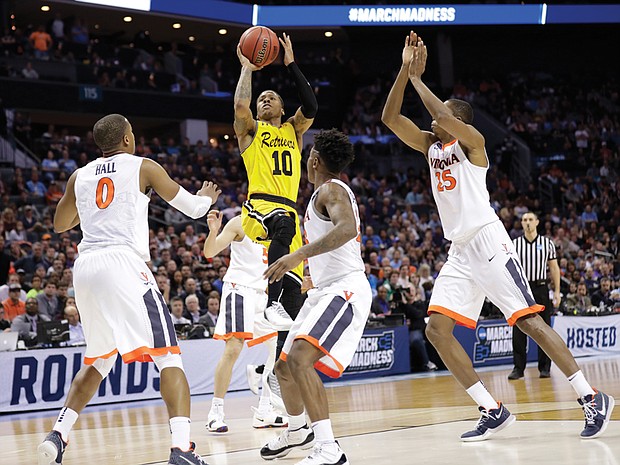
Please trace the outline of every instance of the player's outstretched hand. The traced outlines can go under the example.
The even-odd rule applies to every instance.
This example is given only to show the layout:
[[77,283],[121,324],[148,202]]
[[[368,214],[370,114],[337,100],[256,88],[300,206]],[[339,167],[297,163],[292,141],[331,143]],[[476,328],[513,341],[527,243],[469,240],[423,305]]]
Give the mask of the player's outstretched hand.
[[286,272],[290,271],[298,265],[302,260],[296,252],[283,256],[267,268],[264,274],[264,277],[269,280],[269,283],[273,283],[282,279]]
[[417,37],[417,42],[413,48],[413,57],[411,63],[410,63],[408,72],[409,78],[414,78],[412,77],[420,78],[424,72],[426,64],[427,58],[427,49],[423,41],[420,37]]
[[283,61],[285,66],[287,66],[294,61],[294,55],[291,41],[290,36],[283,32],[283,37],[279,39],[284,51],[284,56]]
[[263,68],[258,66],[257,66],[251,63],[248,58],[243,55],[241,51],[240,45],[238,43],[237,48],[237,55],[242,66],[243,67],[250,69],[252,71],[257,71]]
[[210,231],[219,231],[220,227],[221,227],[223,215],[220,211],[216,210],[210,210],[207,216],[207,224]]
[[210,181],[204,181],[201,189],[197,193],[197,195],[202,196],[206,196],[210,197],[212,201],[212,205],[214,205],[218,198],[221,193],[221,191],[218,186],[218,185]]
[[410,30],[410,33],[406,36],[405,41],[404,47],[402,53],[402,60],[404,66],[409,66],[413,58],[414,47],[417,42],[417,34]]

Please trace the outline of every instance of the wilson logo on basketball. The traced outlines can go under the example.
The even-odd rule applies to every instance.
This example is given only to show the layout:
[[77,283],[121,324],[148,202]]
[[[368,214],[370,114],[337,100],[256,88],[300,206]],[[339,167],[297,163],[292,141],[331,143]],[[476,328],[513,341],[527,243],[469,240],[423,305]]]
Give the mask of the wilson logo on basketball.
[[267,51],[269,44],[269,39],[267,38],[263,38],[262,41],[262,45],[260,49],[257,53],[256,59],[255,60],[256,64],[262,63],[264,61]]

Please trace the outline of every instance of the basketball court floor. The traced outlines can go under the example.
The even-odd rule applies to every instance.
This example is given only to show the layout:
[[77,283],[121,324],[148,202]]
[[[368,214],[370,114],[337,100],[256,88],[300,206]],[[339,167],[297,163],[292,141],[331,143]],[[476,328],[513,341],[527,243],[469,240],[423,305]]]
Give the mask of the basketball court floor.
[[[579,434],[584,425],[583,414],[571,386],[559,370],[554,366],[551,379],[539,379],[537,368],[528,368],[524,380],[508,381],[507,376],[512,367],[496,367],[481,371],[481,377],[494,396],[505,403],[518,420],[514,425],[482,443],[461,443],[459,435],[474,426],[479,416],[476,406],[447,372],[378,379],[328,385],[328,395],[335,434],[352,465],[472,464],[481,465],[553,464],[572,465],[620,465],[620,357],[606,358],[582,358],[577,361],[593,385],[611,395],[619,402],[605,435],[595,440],[581,440]],[[86,408],[78,421],[65,456],[64,465],[104,464],[127,465],[165,465],[168,457],[169,434],[165,407],[160,400]],[[197,443],[197,451],[212,465],[294,464],[305,456],[302,451],[294,451],[285,458],[270,462],[263,461],[259,454],[260,447],[281,430],[277,429],[256,430],[251,427],[251,407],[259,402],[248,390],[226,396],[226,419],[230,431],[222,435],[207,432],[205,427],[211,396],[192,397],[192,440]],[[56,420],[57,411],[0,416],[0,464],[36,465],[36,447]]]

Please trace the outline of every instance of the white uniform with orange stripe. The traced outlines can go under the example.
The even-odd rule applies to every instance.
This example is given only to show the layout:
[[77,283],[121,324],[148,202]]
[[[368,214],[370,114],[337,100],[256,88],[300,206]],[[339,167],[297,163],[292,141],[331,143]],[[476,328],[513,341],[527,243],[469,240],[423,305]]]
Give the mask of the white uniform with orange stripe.
[[[308,292],[308,296],[286,339],[281,356],[285,361],[295,339],[304,339],[320,349],[325,355],[314,365],[318,370],[331,377],[338,378],[351,361],[361,338],[370,310],[372,295],[369,283],[365,275],[358,236],[332,251],[309,258],[308,262],[312,281],[316,287]],[[311,197],[304,219],[304,228],[307,241],[311,243],[324,235],[334,228],[332,221],[317,211],[313,206],[320,186]],[[346,190],[351,201],[358,231],[360,227],[359,213],[354,194],[346,184],[339,180],[333,179],[327,182],[337,183]]]
[[151,357],[180,352],[169,311],[158,289],[154,277],[144,261],[150,260],[148,244],[148,224],[147,220],[149,197],[140,191],[140,170],[142,158],[124,153],[95,160],[77,171],[74,188],[83,237],[78,247],[79,253],[74,269],[74,283],[76,302],[79,309],[87,344],[84,363],[91,364],[98,358],[107,358],[119,352],[126,363],[134,361],[152,361]]
[[474,165],[468,159],[456,139],[448,145],[437,142],[430,147],[428,153],[433,196],[437,205],[445,237],[452,241],[447,260],[436,279],[429,305],[429,312],[442,313],[471,328],[475,328],[486,295],[503,313],[509,324],[514,324],[520,316],[541,311],[543,307],[536,304],[511,239],[491,206],[486,181],[487,168]]
[[245,235],[241,241],[234,241],[230,244],[231,249],[229,266],[225,275],[219,314],[215,329],[214,338],[226,340],[235,337],[245,339],[250,339],[248,346],[258,344],[278,334],[264,317],[264,310],[267,304],[267,298],[266,289],[268,284],[263,275],[267,267],[267,250],[265,246],[252,241]]

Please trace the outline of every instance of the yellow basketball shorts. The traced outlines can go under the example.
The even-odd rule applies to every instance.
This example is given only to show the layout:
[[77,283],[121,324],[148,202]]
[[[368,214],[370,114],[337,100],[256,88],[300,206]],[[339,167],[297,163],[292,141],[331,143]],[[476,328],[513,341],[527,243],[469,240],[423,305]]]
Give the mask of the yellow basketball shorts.
[[[268,238],[268,231],[263,221],[279,213],[287,213],[295,218],[296,231],[290,246],[290,253],[298,250],[302,245],[302,237],[300,229],[298,213],[293,208],[288,205],[282,204],[261,199],[251,199],[243,203],[242,210],[242,227],[245,233],[252,241],[265,245],[268,249],[271,241]],[[295,269],[291,270],[299,279],[300,284],[303,277],[304,265],[302,261]]]

